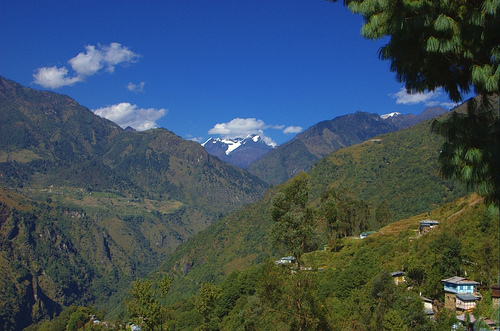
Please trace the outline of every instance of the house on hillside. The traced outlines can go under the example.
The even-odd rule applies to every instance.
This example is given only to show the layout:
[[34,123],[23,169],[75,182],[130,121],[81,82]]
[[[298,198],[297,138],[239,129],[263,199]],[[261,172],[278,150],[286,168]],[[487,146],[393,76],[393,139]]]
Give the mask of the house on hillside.
[[372,234],[376,233],[376,231],[367,231],[360,234],[360,239],[364,239],[368,236]]
[[482,298],[473,294],[457,294],[456,297],[456,308],[457,310],[466,311],[471,311],[475,308],[477,303],[477,302]]
[[435,227],[439,225],[439,222],[434,220],[429,219],[425,219],[427,220],[420,221],[420,234],[424,234],[429,232],[430,231]]
[[276,261],[275,262],[276,265],[285,264],[290,264],[295,263],[295,258],[292,256],[285,256],[287,257],[282,257],[282,258]]
[[391,275],[396,285],[398,285],[405,282],[405,273],[402,271],[394,271],[396,272],[391,272]]
[[465,311],[471,311],[476,305],[477,301],[481,299],[477,288],[480,283],[461,277],[452,277],[441,281],[444,283],[445,299],[445,307],[452,310]]
[[433,304],[432,300],[427,298],[420,295],[420,298],[423,300],[424,304],[424,310],[427,316],[432,317],[434,314],[433,308]]
[[491,294],[493,305],[496,309],[497,308],[499,307],[500,295],[500,285],[493,285],[492,287],[491,285],[491,290],[492,296]]

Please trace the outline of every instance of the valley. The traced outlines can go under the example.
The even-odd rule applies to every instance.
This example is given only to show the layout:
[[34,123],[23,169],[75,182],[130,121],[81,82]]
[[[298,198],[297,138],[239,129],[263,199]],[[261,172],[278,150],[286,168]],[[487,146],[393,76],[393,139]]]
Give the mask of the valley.
[[[443,138],[432,133],[430,117],[401,129],[385,125],[377,114],[357,113],[315,125],[290,142],[271,151],[258,160],[291,158],[289,165],[262,162],[262,169],[286,171],[262,177],[219,160],[196,142],[185,140],[164,128],[138,132],[125,130],[93,113],[66,96],[50,92],[37,91],[0,78],[0,292],[3,298],[0,309],[0,329],[48,330],[78,322],[90,324],[89,314],[116,325],[128,321],[140,324],[141,295],[150,294],[148,312],[158,311],[149,320],[173,330],[198,329],[263,329],[273,325],[281,329],[386,329],[384,325],[411,325],[410,329],[446,330],[456,321],[454,313],[446,309],[442,279],[463,275],[481,284],[478,290],[484,298],[491,297],[498,267],[498,209],[488,207],[477,194],[469,191],[464,184],[440,177],[438,159]],[[305,205],[315,223],[300,261],[305,269],[276,265],[275,260],[290,255],[290,248],[274,245],[270,230],[276,221],[273,209],[277,200],[296,179],[295,173],[307,180]],[[492,301],[482,300],[473,313],[492,319],[495,312]],[[420,220],[435,219],[440,224],[427,234],[417,236]],[[422,295],[434,302],[433,320],[424,314]],[[403,270],[407,281],[396,287],[390,273]],[[361,122],[371,123],[372,131],[357,130]],[[375,231],[363,240],[358,237],[365,231]],[[324,137],[343,137],[342,143]],[[464,112],[464,104],[453,111]]]

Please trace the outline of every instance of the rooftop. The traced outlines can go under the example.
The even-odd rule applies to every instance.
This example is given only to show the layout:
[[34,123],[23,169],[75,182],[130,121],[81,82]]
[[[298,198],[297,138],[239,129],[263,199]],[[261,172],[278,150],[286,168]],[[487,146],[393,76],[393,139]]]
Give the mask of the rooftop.
[[473,281],[472,281],[462,277],[455,276],[447,279],[442,280],[443,282],[461,285],[468,285],[466,284],[473,285],[477,285],[480,283]]
[[391,276],[395,277],[397,276],[401,276],[405,274],[403,271],[394,271],[396,272],[391,272]]
[[480,300],[480,297],[478,297],[472,294],[457,294],[456,297],[462,301],[471,301]]
[[424,225],[438,225],[439,223],[439,222],[434,220],[428,219],[425,220],[419,222],[421,223],[419,224]]

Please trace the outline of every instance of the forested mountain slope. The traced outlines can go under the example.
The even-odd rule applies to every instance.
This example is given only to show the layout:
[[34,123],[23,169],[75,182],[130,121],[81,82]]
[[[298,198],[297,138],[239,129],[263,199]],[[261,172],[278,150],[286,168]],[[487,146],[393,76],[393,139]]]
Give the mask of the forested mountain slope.
[[[176,331],[205,323],[222,330],[232,330],[242,328],[266,329],[270,328],[297,329],[298,324],[304,329],[341,330],[450,330],[452,325],[459,323],[452,312],[444,308],[445,297],[442,280],[455,276],[465,277],[480,283],[479,291],[483,297],[473,312],[477,319],[496,318],[498,314],[491,301],[491,286],[495,284],[498,267],[498,209],[488,209],[476,193],[454,201],[432,211],[432,219],[440,223],[428,233],[419,233],[420,221],[427,219],[429,215],[425,213],[390,224],[363,240],[353,237],[334,240],[329,247],[321,248],[304,255],[304,270],[288,265],[275,265],[273,260],[266,260],[258,265],[231,273],[212,289],[219,292],[219,297],[213,301],[209,319],[204,318],[195,307],[202,292],[171,307],[175,312],[169,322]],[[421,295],[433,302],[433,319],[428,317]],[[405,280],[402,284],[396,285],[391,273],[404,270]]]
[[30,89],[0,77],[0,233],[2,266],[0,273],[8,299],[0,317],[3,329],[17,328],[38,319],[53,316],[63,307],[75,303],[105,305],[110,296],[122,288],[127,288],[130,281],[151,271],[182,242],[209,225],[222,215],[260,198],[268,186],[263,181],[236,167],[227,164],[211,156],[197,143],[185,140],[165,129],[158,129],[141,132],[128,132],[109,121],[99,117],[67,96]]

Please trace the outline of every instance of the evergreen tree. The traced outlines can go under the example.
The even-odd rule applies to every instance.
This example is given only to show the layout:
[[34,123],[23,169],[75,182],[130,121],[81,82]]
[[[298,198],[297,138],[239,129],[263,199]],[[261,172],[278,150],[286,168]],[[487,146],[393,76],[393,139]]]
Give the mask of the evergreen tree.
[[391,61],[391,71],[395,71],[398,81],[405,82],[407,90],[420,92],[442,88],[447,92],[451,100],[457,102],[462,100],[464,93],[468,93],[473,88],[476,93],[481,94],[499,93],[500,33],[500,3],[496,0],[471,1],[459,0],[437,1],[417,1],[399,0],[395,1],[373,0],[353,0],[348,2],[351,10],[362,15],[366,19],[361,32],[364,38],[376,39],[388,36],[390,41],[379,51],[381,59]]
[[442,147],[439,159],[441,164],[440,172],[444,178],[461,180],[466,183],[469,189],[477,189],[478,193],[485,197],[486,202],[498,206],[500,202],[500,125],[498,114],[491,101],[487,96],[483,95],[478,100],[472,99],[468,101],[466,114],[454,112],[445,121],[433,120],[432,131],[444,137],[445,141]]

